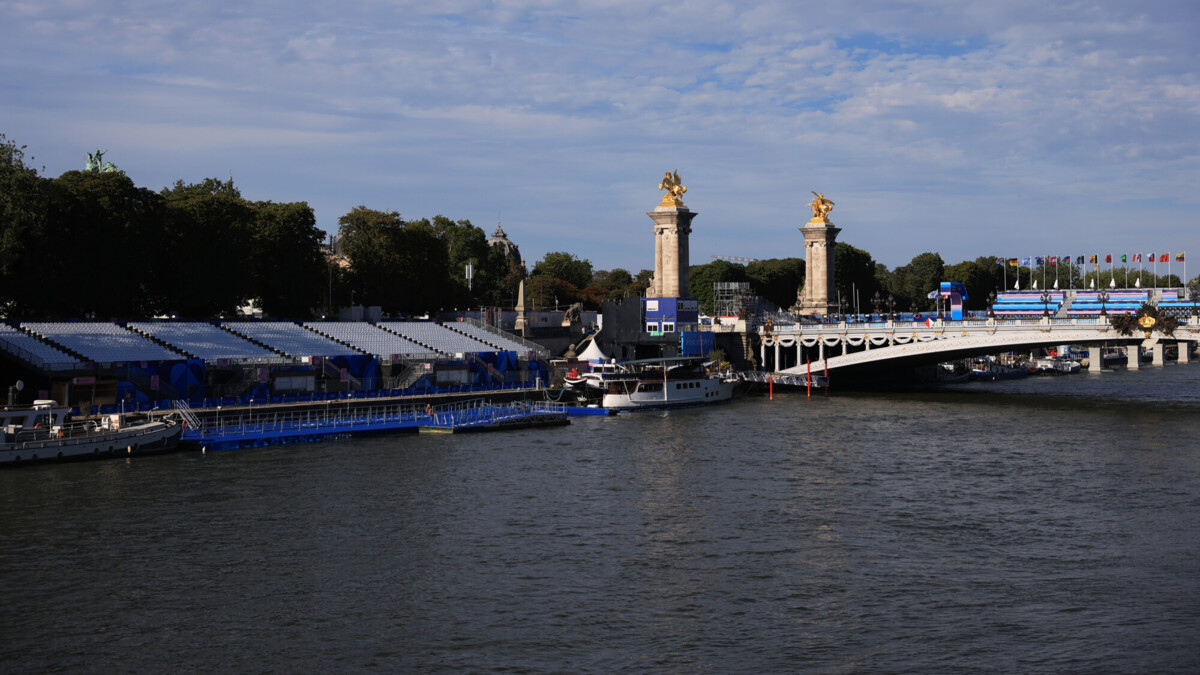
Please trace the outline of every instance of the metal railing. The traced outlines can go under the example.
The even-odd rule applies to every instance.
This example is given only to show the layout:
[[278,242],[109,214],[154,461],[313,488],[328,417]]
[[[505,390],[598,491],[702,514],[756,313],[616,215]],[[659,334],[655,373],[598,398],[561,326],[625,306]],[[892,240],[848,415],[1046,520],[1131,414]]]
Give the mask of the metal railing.
[[534,351],[540,358],[550,358],[550,353],[548,349],[544,347],[515,334],[508,333],[500,329],[488,325],[483,322],[473,318],[467,317],[463,317],[462,322],[467,323],[483,329],[490,333],[525,346],[529,350]]

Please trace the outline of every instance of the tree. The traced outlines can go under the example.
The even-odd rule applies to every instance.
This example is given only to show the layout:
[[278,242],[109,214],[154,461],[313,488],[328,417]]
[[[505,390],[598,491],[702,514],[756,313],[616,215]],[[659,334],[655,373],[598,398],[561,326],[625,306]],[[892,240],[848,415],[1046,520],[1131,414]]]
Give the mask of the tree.
[[963,284],[967,292],[966,308],[972,310],[979,310],[986,309],[988,296],[994,287],[991,269],[995,267],[994,263],[990,264],[978,261],[965,261],[944,268],[944,280]]
[[928,298],[928,293],[939,287],[944,277],[944,263],[939,254],[927,252],[915,256],[908,265],[896,268],[893,272],[888,291],[895,296],[898,308],[905,309],[914,304],[919,310],[933,307],[934,301]]
[[544,276],[568,282],[577,288],[583,288],[590,284],[593,274],[591,262],[585,260],[581,260],[572,254],[564,252],[552,252],[546,254],[542,260],[536,263],[532,272],[532,276]]
[[356,300],[366,304],[378,305],[388,312],[421,313],[437,311],[453,300],[454,294],[449,272],[449,260],[445,246],[434,226],[427,221],[405,223],[398,212],[382,212],[359,206],[339,219],[343,250],[350,262],[349,281]]
[[315,309],[324,308],[323,300],[328,281],[328,266],[321,249],[325,233],[316,227],[316,219],[312,210],[306,202],[276,203],[267,201],[253,203],[251,274],[251,295],[257,299],[264,314],[275,316],[310,317]]
[[744,282],[748,281],[745,266],[718,259],[706,264],[690,266],[689,271],[689,294],[698,300],[701,308],[707,314],[714,314],[716,310],[714,283],[725,283]]
[[185,184],[181,181],[160,193],[167,209],[165,233],[168,260],[160,280],[164,295],[163,310],[187,316],[230,316],[250,298],[251,276],[250,254],[254,211],[232,182],[210,178],[195,184]]
[[754,292],[780,308],[788,308],[795,304],[799,290],[803,285],[805,277],[805,260],[797,258],[786,258],[782,259],[772,259],[749,263],[745,268],[747,278]]
[[46,216],[46,201],[45,182],[34,169],[24,163],[24,149],[0,134],[0,313],[7,317],[32,316],[38,312],[38,301],[32,295],[45,293],[48,289],[42,284],[27,283],[30,279],[44,278],[44,271],[38,275],[39,260],[34,254],[33,247],[44,248]]
[[835,304],[839,297],[846,301],[847,311],[852,311],[855,306],[855,298],[859,298],[859,311],[866,311],[868,301],[879,288],[876,278],[876,264],[871,255],[867,252],[842,242],[836,242],[834,248],[835,292],[830,299]]

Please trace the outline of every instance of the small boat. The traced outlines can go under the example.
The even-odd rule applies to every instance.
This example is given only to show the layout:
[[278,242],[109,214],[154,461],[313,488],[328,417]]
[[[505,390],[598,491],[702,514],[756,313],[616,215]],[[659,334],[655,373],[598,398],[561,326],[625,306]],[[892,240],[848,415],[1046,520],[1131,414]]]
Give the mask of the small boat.
[[710,374],[703,359],[682,357],[637,360],[617,363],[614,372],[602,373],[599,381],[603,386],[602,406],[606,408],[624,410],[704,405],[728,401],[733,397],[737,379]]
[[1029,369],[1007,365],[990,358],[980,358],[972,361],[970,379],[976,381],[989,381],[1027,377],[1030,373]]
[[1036,359],[1033,363],[1032,372],[1039,374],[1071,374],[1080,372],[1081,368],[1079,362],[1069,359],[1058,357],[1046,357]]
[[0,465],[11,465],[35,462],[62,461],[162,452],[175,448],[183,427],[172,418],[152,419],[140,416],[119,414],[105,415],[98,419],[81,422],[66,421],[71,409],[52,400],[37,400],[30,406],[11,406],[0,410],[0,426],[3,432],[3,440],[0,444]]

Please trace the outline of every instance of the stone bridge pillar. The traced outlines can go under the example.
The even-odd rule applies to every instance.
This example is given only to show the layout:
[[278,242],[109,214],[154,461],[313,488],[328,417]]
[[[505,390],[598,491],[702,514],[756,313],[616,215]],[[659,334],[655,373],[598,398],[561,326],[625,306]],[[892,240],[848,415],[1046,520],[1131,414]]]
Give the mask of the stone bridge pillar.
[[697,214],[681,204],[677,206],[659,205],[654,211],[646,213],[654,221],[655,247],[655,273],[651,288],[647,292],[647,297],[690,297],[689,280],[690,253],[689,248],[690,223]]
[[799,295],[796,308],[800,313],[826,315],[836,313],[834,250],[837,235],[842,230],[836,227],[826,218],[815,217],[803,227],[799,228],[805,239],[806,276],[804,286]]

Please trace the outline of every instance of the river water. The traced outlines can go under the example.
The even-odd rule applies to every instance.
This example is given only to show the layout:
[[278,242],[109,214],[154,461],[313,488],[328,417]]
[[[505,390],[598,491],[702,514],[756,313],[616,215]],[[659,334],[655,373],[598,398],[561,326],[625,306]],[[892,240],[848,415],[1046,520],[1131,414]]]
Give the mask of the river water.
[[451,672],[1197,672],[1200,657],[1200,364],[960,386],[943,392],[747,398],[712,408],[575,419],[569,427],[479,435],[397,436],[206,454],[194,453],[0,471],[1,670],[8,672],[305,672],[318,671]]

